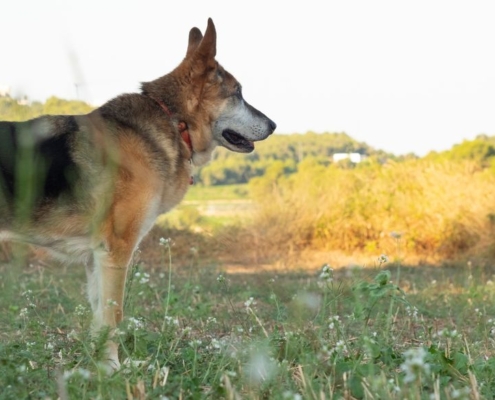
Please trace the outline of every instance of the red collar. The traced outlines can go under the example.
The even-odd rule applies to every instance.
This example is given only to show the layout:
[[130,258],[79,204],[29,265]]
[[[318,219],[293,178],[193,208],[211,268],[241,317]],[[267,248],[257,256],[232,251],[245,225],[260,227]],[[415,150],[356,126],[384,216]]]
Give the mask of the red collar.
[[[191,138],[188,129],[187,123],[181,120],[178,124],[178,129],[184,142],[185,142],[189,149],[191,153],[190,161],[192,165],[193,148]],[[148,96],[152,99],[162,108],[169,117],[172,117],[172,113],[168,107],[160,100],[154,97]],[[190,178],[190,186],[194,183],[192,175]]]

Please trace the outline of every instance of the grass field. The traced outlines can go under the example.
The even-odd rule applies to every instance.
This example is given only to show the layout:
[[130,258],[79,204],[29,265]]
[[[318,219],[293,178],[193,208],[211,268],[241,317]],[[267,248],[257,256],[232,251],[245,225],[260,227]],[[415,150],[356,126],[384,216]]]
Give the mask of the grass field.
[[211,187],[199,186],[192,186],[182,203],[170,212],[159,217],[157,221],[158,226],[180,229],[184,229],[200,231],[215,231],[226,226],[237,225],[242,223],[251,218],[254,205],[249,195],[248,185],[244,184],[236,185],[212,186]]
[[31,264],[20,270],[2,266],[0,285],[2,292],[0,363],[0,399],[330,399],[334,398],[397,399],[487,399],[495,397],[495,366],[493,335],[495,331],[495,269],[490,266],[471,265],[412,268],[389,262],[385,257],[373,261],[376,267],[332,270],[327,266],[308,266],[302,271],[244,274],[226,273],[219,264],[202,264],[192,252],[189,267],[177,268],[174,262],[174,247],[161,246],[162,262],[150,267],[135,265],[129,275],[125,320],[119,329],[122,357],[134,361],[109,377],[97,368],[104,337],[93,339],[88,336],[90,321],[89,306],[84,295],[84,268]]

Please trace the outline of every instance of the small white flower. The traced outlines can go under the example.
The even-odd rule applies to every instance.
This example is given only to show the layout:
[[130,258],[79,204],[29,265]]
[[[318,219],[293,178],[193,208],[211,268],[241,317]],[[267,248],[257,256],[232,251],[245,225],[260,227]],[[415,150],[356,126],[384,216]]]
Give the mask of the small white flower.
[[144,326],[143,322],[133,317],[130,317],[128,320],[128,330],[133,330],[135,331],[140,329],[144,327]]
[[222,283],[226,281],[226,279],[224,275],[223,274],[219,274],[217,278],[217,282]]
[[415,320],[418,318],[418,311],[417,307],[413,306],[412,307],[408,306],[407,305],[405,309],[407,314]]
[[169,316],[165,316],[164,319],[167,325],[172,325],[179,326],[179,322],[178,318]]
[[120,336],[125,335],[125,332],[124,331],[119,329],[120,328],[116,328],[113,330],[113,334],[116,336]]
[[64,371],[63,378],[64,380],[68,380],[74,376],[78,375],[84,379],[85,380],[89,380],[91,375],[90,371],[87,370],[83,368],[79,368],[68,371]]
[[74,311],[77,316],[83,316],[87,313],[87,309],[83,305],[79,304],[75,309]]
[[166,239],[162,237],[159,240],[160,247],[161,246],[170,246],[171,242],[171,239],[170,238],[166,238]]
[[406,375],[403,382],[408,383],[414,382],[422,374],[429,375],[430,371],[430,365],[424,361],[427,354],[426,350],[422,346],[417,348],[412,348],[408,350],[403,354],[405,358],[404,364],[399,365],[401,369]]
[[319,279],[323,281],[330,282],[333,280],[333,270],[328,264],[324,264],[326,265],[323,265],[321,272],[319,276]]
[[28,309],[26,308],[22,308],[19,314],[19,317],[23,318],[27,317],[28,313]]
[[383,264],[388,262],[389,260],[388,256],[384,254],[383,254],[379,256],[378,259],[379,264]]
[[194,348],[195,348],[199,347],[202,343],[202,341],[198,339],[196,339],[191,341],[190,340],[189,345]]
[[250,308],[252,305],[256,305],[256,302],[253,297],[251,297],[246,301],[245,300],[244,305],[246,308]]
[[462,337],[462,334],[461,334],[456,330],[455,329],[451,331],[448,329],[442,329],[435,334],[434,337],[441,337],[453,339],[460,338]]
[[337,315],[329,317],[329,329],[333,330],[334,329],[336,325],[338,325],[340,317]]
[[143,273],[141,279],[139,281],[140,284],[145,284],[149,282],[150,275],[147,273]]

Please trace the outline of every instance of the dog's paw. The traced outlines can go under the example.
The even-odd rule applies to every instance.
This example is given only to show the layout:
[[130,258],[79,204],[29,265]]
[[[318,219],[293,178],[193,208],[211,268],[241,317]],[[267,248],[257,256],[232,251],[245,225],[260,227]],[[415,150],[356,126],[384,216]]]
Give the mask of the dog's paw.
[[117,371],[121,368],[121,365],[118,359],[107,359],[109,360],[99,362],[98,365],[98,369],[108,376],[111,375]]

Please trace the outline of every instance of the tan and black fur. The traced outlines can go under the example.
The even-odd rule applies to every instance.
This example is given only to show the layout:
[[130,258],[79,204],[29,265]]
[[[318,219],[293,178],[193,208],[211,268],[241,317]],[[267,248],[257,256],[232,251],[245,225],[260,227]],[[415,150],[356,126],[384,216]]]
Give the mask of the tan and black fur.
[[[192,168],[208,162],[215,147],[220,145],[237,152],[251,152],[254,148],[253,142],[267,138],[277,127],[269,118],[244,101],[240,85],[233,76],[221,67],[216,60],[216,30],[210,18],[204,37],[196,27],[191,30],[185,59],[170,73],[151,82],[143,83],[141,93],[121,95],[88,114],[80,116],[45,116],[21,123],[0,122],[0,240],[16,240],[46,248],[55,256],[66,261],[85,263],[88,277],[88,297],[94,312],[94,332],[106,327],[113,328],[123,319],[123,297],[128,265],[138,244],[151,228],[157,216],[166,212],[179,203],[188,189]],[[119,368],[117,345],[110,340],[107,347],[108,367]],[[191,139],[189,146],[179,131],[184,129]]]

